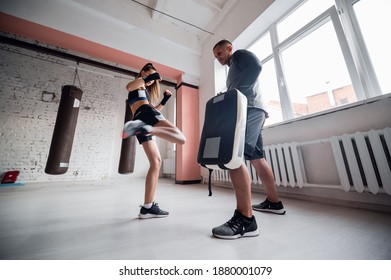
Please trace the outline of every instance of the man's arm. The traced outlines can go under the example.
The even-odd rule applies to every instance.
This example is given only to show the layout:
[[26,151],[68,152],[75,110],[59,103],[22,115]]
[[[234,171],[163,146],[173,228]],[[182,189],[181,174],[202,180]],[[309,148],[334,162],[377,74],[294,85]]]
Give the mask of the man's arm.
[[238,67],[242,70],[242,74],[239,80],[238,84],[241,86],[249,86],[254,84],[262,70],[262,66],[260,60],[253,53],[246,51],[237,51],[235,54],[234,58]]

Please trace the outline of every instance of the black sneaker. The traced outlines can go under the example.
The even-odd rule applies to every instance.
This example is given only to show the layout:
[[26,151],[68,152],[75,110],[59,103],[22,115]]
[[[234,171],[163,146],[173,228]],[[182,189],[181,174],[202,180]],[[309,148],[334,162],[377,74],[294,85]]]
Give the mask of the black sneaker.
[[141,206],[139,217],[140,219],[155,218],[160,218],[167,217],[169,214],[169,212],[161,210],[158,205],[157,203],[153,203],[151,207],[151,208],[148,209],[143,206]]
[[135,121],[130,121],[125,123],[124,125],[122,138],[124,139],[129,137],[133,135],[142,134],[149,134],[151,131],[151,126],[147,124],[140,120],[133,120]]
[[252,205],[252,209],[256,211],[267,212],[273,213],[281,215],[285,214],[285,210],[281,201],[277,202],[278,203],[270,202],[267,198],[265,201],[259,204]]
[[212,231],[213,235],[219,238],[228,239],[236,239],[242,237],[253,237],[259,235],[259,230],[254,216],[252,216],[250,220],[242,215],[239,211],[235,210],[234,215],[231,219],[224,224],[220,226],[213,228]]

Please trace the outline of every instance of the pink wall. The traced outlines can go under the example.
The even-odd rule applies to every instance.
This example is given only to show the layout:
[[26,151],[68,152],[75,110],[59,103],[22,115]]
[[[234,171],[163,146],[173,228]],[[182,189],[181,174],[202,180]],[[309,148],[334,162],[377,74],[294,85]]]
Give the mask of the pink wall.
[[183,146],[177,145],[176,172],[176,181],[182,183],[191,183],[195,181],[199,181],[201,177],[201,167],[197,163],[197,156],[199,144],[199,103],[199,94],[198,89],[193,88],[183,84],[177,89],[177,122],[178,128],[185,134],[186,142]]

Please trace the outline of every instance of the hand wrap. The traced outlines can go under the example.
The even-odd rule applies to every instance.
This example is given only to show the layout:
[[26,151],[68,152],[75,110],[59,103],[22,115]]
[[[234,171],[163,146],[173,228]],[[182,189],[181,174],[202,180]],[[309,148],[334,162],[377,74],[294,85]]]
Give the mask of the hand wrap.
[[170,99],[171,95],[172,94],[168,94],[166,91],[162,94],[164,94],[164,96],[160,104],[164,106],[169,99]]

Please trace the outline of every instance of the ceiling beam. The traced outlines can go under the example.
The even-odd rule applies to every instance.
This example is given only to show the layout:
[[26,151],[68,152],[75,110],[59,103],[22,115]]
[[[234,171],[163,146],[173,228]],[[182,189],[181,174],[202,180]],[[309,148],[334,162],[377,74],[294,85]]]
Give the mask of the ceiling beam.
[[220,7],[210,0],[201,0],[208,5],[210,7],[218,11],[219,12],[221,12],[222,8],[223,7]]
[[167,3],[165,3],[166,1],[164,0],[153,0],[154,4],[152,8],[153,8],[152,13],[152,20],[156,22],[161,14],[162,13],[156,12],[158,11],[162,11],[163,6]]

